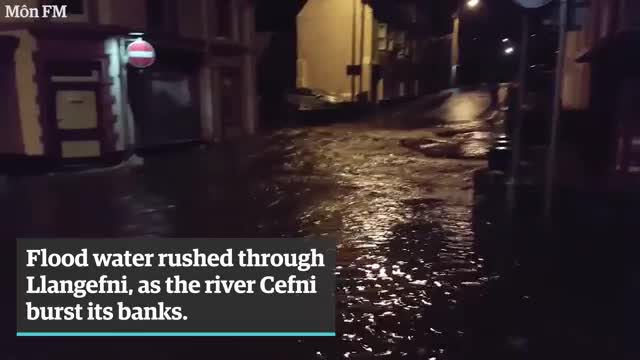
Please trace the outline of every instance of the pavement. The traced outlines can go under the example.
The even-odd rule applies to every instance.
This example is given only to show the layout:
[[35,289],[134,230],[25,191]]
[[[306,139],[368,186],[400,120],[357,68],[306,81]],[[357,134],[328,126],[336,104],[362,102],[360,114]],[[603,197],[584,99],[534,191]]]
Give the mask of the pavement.
[[[256,137],[244,144],[147,157],[139,166],[123,168],[110,172],[10,178],[0,207],[5,235],[9,237],[77,237],[98,238],[139,236],[154,237],[280,237],[325,236],[337,239],[337,318],[338,340],[273,340],[246,345],[246,341],[215,341],[215,351],[233,351],[236,358],[325,359],[342,359],[523,359],[531,339],[513,329],[521,309],[499,300],[488,305],[486,298],[496,290],[475,248],[472,221],[472,175],[483,166],[492,127],[482,115],[488,105],[488,95],[481,91],[454,91],[434,107],[433,98],[419,99],[399,111],[363,121],[283,129]],[[158,341],[37,342],[21,340],[12,345],[14,359],[48,358],[49,354],[71,358],[86,348],[100,358],[122,357],[122,353],[156,359],[194,356],[214,350],[213,341],[168,340]]]

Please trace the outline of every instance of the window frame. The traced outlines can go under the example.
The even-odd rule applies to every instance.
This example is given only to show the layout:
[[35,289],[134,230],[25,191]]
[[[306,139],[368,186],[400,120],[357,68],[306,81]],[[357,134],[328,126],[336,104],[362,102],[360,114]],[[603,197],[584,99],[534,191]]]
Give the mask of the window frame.
[[[238,5],[238,1],[232,0],[207,0],[210,5],[209,12],[211,15],[209,23],[209,35],[211,39],[218,40],[223,40],[240,41],[240,36],[241,38],[239,23],[240,25],[239,17],[240,17]],[[220,22],[221,17],[228,23],[228,27],[225,32],[221,31]],[[229,5],[226,10],[227,14],[225,15],[222,14],[222,1]]]

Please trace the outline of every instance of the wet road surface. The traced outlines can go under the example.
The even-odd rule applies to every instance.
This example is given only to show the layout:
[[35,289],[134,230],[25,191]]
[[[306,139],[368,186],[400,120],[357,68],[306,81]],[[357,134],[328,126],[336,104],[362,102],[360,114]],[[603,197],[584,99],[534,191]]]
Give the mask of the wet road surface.
[[[485,120],[474,120],[485,108],[489,97],[481,93],[453,94],[435,112],[415,103],[409,112],[380,115],[364,122],[286,129],[261,136],[242,146],[189,151],[146,158],[144,166],[79,174],[10,179],[3,210],[18,237],[124,237],[128,236],[199,237],[273,237],[324,236],[337,239],[337,305],[339,338],[334,342],[308,340],[296,342],[295,359],[398,359],[477,359],[478,343],[489,341],[490,335],[473,333],[480,301],[487,288],[488,275],[474,250],[471,224],[472,172],[485,164],[481,159],[489,134]],[[455,148],[453,152],[419,151],[428,142],[444,142]],[[28,343],[15,352],[39,351]],[[193,342],[193,348],[207,349],[205,342]],[[465,141],[472,144],[469,151],[461,150]],[[400,126],[402,121],[411,121],[410,126]]]

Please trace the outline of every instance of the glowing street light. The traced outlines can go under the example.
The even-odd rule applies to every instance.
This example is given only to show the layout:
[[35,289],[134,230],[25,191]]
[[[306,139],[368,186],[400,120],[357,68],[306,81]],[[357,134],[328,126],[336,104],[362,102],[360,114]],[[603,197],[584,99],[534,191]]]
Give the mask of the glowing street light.
[[507,38],[503,38],[502,41],[504,43],[508,42],[510,40]]
[[513,54],[515,50],[514,47],[510,46],[511,47],[508,47],[504,49],[504,53],[507,55],[509,55]]
[[478,0],[468,0],[466,4],[468,8],[472,9],[476,7],[480,4],[480,1]]

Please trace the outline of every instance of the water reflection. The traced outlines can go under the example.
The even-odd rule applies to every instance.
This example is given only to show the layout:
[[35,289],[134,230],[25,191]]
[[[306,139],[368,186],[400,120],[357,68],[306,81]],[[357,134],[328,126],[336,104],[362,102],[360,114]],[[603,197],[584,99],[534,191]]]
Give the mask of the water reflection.
[[453,205],[432,197],[434,189],[427,188],[412,176],[424,174],[423,181],[428,182],[433,176],[433,166],[443,171],[437,164],[426,167],[419,154],[397,154],[398,142],[391,138],[382,141],[370,132],[368,138],[343,139],[339,130],[325,129],[308,132],[327,136],[316,142],[307,138],[300,143],[311,163],[320,165],[313,170],[338,185],[332,189],[333,194],[320,203],[312,204],[300,218],[306,232],[327,234],[338,238],[337,281],[338,328],[340,335],[339,352],[343,358],[391,358],[399,355],[442,358],[451,347],[462,342],[466,325],[455,314],[460,312],[459,303],[467,288],[480,288],[484,281],[480,274],[482,266],[473,254],[469,207],[462,205]]
[[[167,156],[147,160],[144,168],[101,176],[61,177],[18,179],[13,183],[11,203],[17,207],[18,234],[22,236],[80,236],[85,237],[140,236],[263,237],[328,236],[338,239],[337,277],[338,353],[344,358],[445,358],[462,344],[466,330],[461,303],[466,296],[482,288],[481,263],[474,257],[471,241],[469,197],[464,188],[475,165],[447,159],[430,159],[401,146],[399,140],[413,133],[403,131],[391,131],[338,125],[333,126],[282,131],[262,139],[255,149],[249,148]],[[335,349],[317,341],[306,340],[299,343],[312,351],[301,358],[333,358]]]

